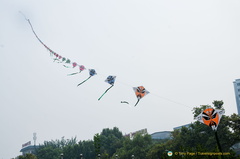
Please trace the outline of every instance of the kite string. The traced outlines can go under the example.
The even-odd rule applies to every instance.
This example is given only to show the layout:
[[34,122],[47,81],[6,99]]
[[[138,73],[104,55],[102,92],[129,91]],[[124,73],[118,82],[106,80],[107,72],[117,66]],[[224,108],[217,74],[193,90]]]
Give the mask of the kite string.
[[[173,103],[187,107],[193,109],[193,108],[187,105],[174,100],[164,97],[154,93],[150,92],[152,96],[153,94],[154,96],[165,100]],[[118,79],[118,83],[120,83],[127,86],[132,86],[128,84],[120,81]]]
[[185,104],[183,104],[181,103],[168,98],[157,95],[158,94],[150,93],[153,95],[160,98],[164,99],[173,103],[187,107],[193,109],[193,108]]

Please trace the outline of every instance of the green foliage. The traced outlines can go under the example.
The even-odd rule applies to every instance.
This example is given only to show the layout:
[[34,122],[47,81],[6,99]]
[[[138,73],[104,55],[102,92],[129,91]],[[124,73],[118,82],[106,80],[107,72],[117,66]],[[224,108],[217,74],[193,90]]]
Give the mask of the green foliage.
[[[197,121],[193,123],[192,123],[190,127],[188,128],[184,127],[180,130],[176,130],[172,132],[172,137],[173,137],[172,141],[171,150],[179,152],[219,152],[215,136],[215,132],[209,127]],[[233,115],[229,117],[224,115],[222,117],[219,125],[217,131],[218,136],[223,152],[230,152],[230,147],[234,144],[238,142],[240,140],[239,135],[239,127],[238,123],[240,123],[239,116],[233,114]],[[199,107],[195,107],[193,110],[194,117],[198,116],[205,109],[211,107],[208,105],[202,105]],[[214,101],[213,104],[215,109],[224,109],[223,106],[223,101]],[[223,158],[227,158],[226,156]],[[230,157],[232,156],[227,156]]]
[[120,132],[118,128],[114,127],[113,129],[108,129],[110,128],[103,129],[100,135],[101,147],[102,156],[105,158],[108,158],[114,154],[118,148],[122,147],[122,139],[123,137],[122,132]]
[[95,153],[94,150],[95,152],[94,143],[92,140],[89,140],[85,141],[81,141],[78,143],[79,147],[78,151],[79,150],[78,156],[79,154],[83,154],[84,158],[85,159],[93,159],[95,157]]
[[235,143],[240,142],[240,116],[234,113],[234,115],[233,113],[230,117],[226,117],[226,122],[228,122],[228,126],[232,132],[232,138],[234,138],[235,142]]
[[17,158],[19,159],[37,159],[37,157],[33,154],[25,154],[27,155],[22,155]]
[[60,140],[50,141],[45,141],[43,145],[40,145],[36,152],[36,156],[41,159],[60,159],[60,154],[63,153],[64,155],[64,159],[78,159],[80,154],[82,153],[85,158],[94,158],[94,146],[93,141],[85,141],[77,143],[76,137],[69,140],[70,139],[65,140],[64,137]]
[[96,157],[99,153],[100,154],[101,143],[100,139],[100,135],[98,134],[97,133],[94,137],[94,145]]
[[[101,159],[116,159],[117,154],[119,159],[131,159],[133,154],[135,159],[154,159],[163,158],[167,159],[172,157],[167,156],[167,153],[170,149],[173,153],[176,152],[219,152],[214,131],[209,127],[197,121],[188,127],[184,127],[179,130],[174,130],[171,135],[173,137],[169,140],[153,141],[150,135],[146,134],[135,134],[133,138],[124,137],[119,129],[115,127],[112,129],[106,128],[102,130],[102,132],[95,135],[92,140],[77,142],[76,137],[69,140],[64,139],[52,141],[45,141],[44,144],[39,146],[36,153],[37,158],[42,159],[60,159],[60,153],[64,154],[64,159],[79,159],[82,153],[84,159],[95,159],[98,154],[101,154]],[[230,147],[236,143],[240,142],[240,116],[233,114],[230,116],[223,115],[217,130],[218,136],[223,152],[231,152],[232,155],[224,156],[224,159],[236,158],[235,154],[231,151]],[[201,156],[193,155],[195,156],[183,155],[173,155],[173,158],[190,159],[207,158],[205,159],[218,158],[220,156]],[[210,105],[202,105],[198,107],[193,108],[193,116],[196,117],[205,109],[211,107]],[[223,101],[213,101],[213,107],[217,109],[223,109]],[[20,157],[19,159],[29,159]],[[37,159],[35,158],[28,158],[31,159]]]
[[224,102],[222,100],[220,101],[215,100],[211,103],[213,104],[215,109],[224,109],[223,106]]
[[193,111],[194,117],[194,118],[198,116],[200,113],[206,109],[212,107],[209,105],[202,105],[199,107],[194,107],[192,111]]
[[152,141],[151,136],[147,134],[145,135],[140,134],[136,134],[133,138],[132,140],[128,137],[123,138],[123,147],[117,150],[116,154],[122,158],[128,158],[130,159],[133,154],[135,156],[134,159],[141,159],[146,158],[147,153],[151,147],[152,143]]
[[153,145],[147,153],[146,157],[148,158],[146,159],[157,159],[161,157],[165,156],[165,154],[167,150],[165,147],[166,147],[165,144],[161,143],[163,144],[157,144]]
[[45,159],[59,159],[59,157],[62,151],[60,147],[57,146],[59,145],[53,145],[51,144],[53,143],[49,144],[44,143],[44,145],[42,145],[37,149],[36,154],[38,158]]

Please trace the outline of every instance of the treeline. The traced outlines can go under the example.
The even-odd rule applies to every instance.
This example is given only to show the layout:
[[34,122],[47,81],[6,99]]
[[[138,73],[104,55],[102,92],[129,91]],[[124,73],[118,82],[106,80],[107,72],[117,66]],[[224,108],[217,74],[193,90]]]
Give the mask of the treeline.
[[[165,140],[153,140],[149,134],[136,134],[132,139],[128,136],[123,136],[122,132],[116,127],[112,129],[107,128],[103,129],[101,133],[94,135],[93,140],[81,141],[77,141],[76,137],[71,139],[65,139],[63,138],[59,140],[45,141],[36,151],[35,155],[25,156],[20,156],[20,159],[62,159],[81,159],[95,159],[100,157],[102,159],[143,159],[182,158],[204,158],[208,159],[217,158],[222,158],[226,159],[235,158],[233,159],[239,158],[232,149],[232,146],[240,141],[240,116],[233,114],[230,116],[223,116],[217,130],[220,143],[223,153],[219,153],[219,151],[213,129],[197,121],[193,123],[188,127],[184,127],[179,130],[174,130],[171,135],[171,139]],[[203,110],[211,106],[207,105],[201,105],[203,106],[193,108],[193,114],[195,117]],[[215,109],[223,109],[223,101],[214,101],[213,104]],[[174,152],[172,157],[167,156],[168,151]]]

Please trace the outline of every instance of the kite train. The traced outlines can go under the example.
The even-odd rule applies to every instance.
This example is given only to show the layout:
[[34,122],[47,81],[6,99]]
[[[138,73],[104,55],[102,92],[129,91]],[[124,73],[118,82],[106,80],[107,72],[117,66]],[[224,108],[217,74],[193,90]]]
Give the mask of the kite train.
[[52,50],[46,45],[44,44],[40,38],[39,38],[34,30],[32,25],[29,19],[26,18],[24,14],[20,11],[18,12],[23,15],[26,21],[28,21],[29,24],[35,36],[42,45],[50,52],[50,56],[52,56],[53,54],[54,58],[53,61],[55,62],[57,61],[59,63],[64,63],[64,65],[63,66],[67,68],[74,68],[78,66],[79,68],[79,72],[74,73],[70,74],[67,75],[73,75],[77,74],[86,69],[84,65],[79,65],[75,62],[71,62],[71,60],[64,57],[58,54]]
[[[78,67],[80,71],[69,74],[68,75],[68,76],[73,75],[80,73],[86,69],[87,68],[83,65],[79,65],[75,62],[71,62],[71,60],[62,56],[58,54],[52,50],[46,45],[45,45],[35,32],[33,27],[29,19],[27,19],[23,13],[19,11],[19,13],[23,15],[25,19],[29,24],[33,33],[39,42],[50,52],[50,56],[53,56],[53,62],[62,63],[64,67],[69,68],[74,68]],[[135,92],[137,99],[138,99],[135,105],[136,106],[140,100],[141,99],[149,93],[143,86],[138,86],[140,87],[133,87],[133,89]],[[108,78],[104,81],[111,85],[98,99],[99,100],[114,86],[115,82],[116,76],[111,76],[111,75],[107,77]],[[87,81],[93,76],[97,74],[95,70],[96,69],[88,69],[89,71],[89,77],[77,85],[78,86],[80,86],[81,85]],[[121,101],[121,103],[124,103],[129,104],[129,103],[125,101]]]
[[79,65],[79,72],[76,72],[68,75],[74,75],[80,73],[84,70],[86,69],[83,65]]

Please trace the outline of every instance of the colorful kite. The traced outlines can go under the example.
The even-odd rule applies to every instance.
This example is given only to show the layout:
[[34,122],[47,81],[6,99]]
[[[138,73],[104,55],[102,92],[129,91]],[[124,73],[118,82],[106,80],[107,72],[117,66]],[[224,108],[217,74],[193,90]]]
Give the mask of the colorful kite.
[[73,74],[67,74],[70,75],[74,75],[80,73],[87,68],[84,67],[86,66],[81,65],[77,65],[79,66],[79,72],[71,73]]
[[220,120],[222,116],[225,112],[224,110],[220,110],[211,108],[206,108],[208,109],[205,109],[202,113],[198,115],[195,119],[202,123],[203,123],[210,127],[214,130],[217,130],[217,128],[220,122]]
[[65,64],[63,66],[67,68],[70,68],[72,63],[71,64],[71,60],[70,59],[66,59]]
[[97,74],[95,70],[93,69],[89,69],[89,74],[90,76],[85,80],[77,85],[78,86],[82,84],[88,80],[93,76]]
[[101,96],[101,98],[100,96],[98,100],[99,100],[113,87],[115,82],[116,76],[110,76],[112,75],[108,76],[106,80],[104,81],[111,85]]
[[135,92],[136,96],[138,100],[136,104],[134,105],[136,106],[140,100],[142,98],[150,92],[146,90],[143,86],[138,86],[140,87],[133,87],[133,89]]

